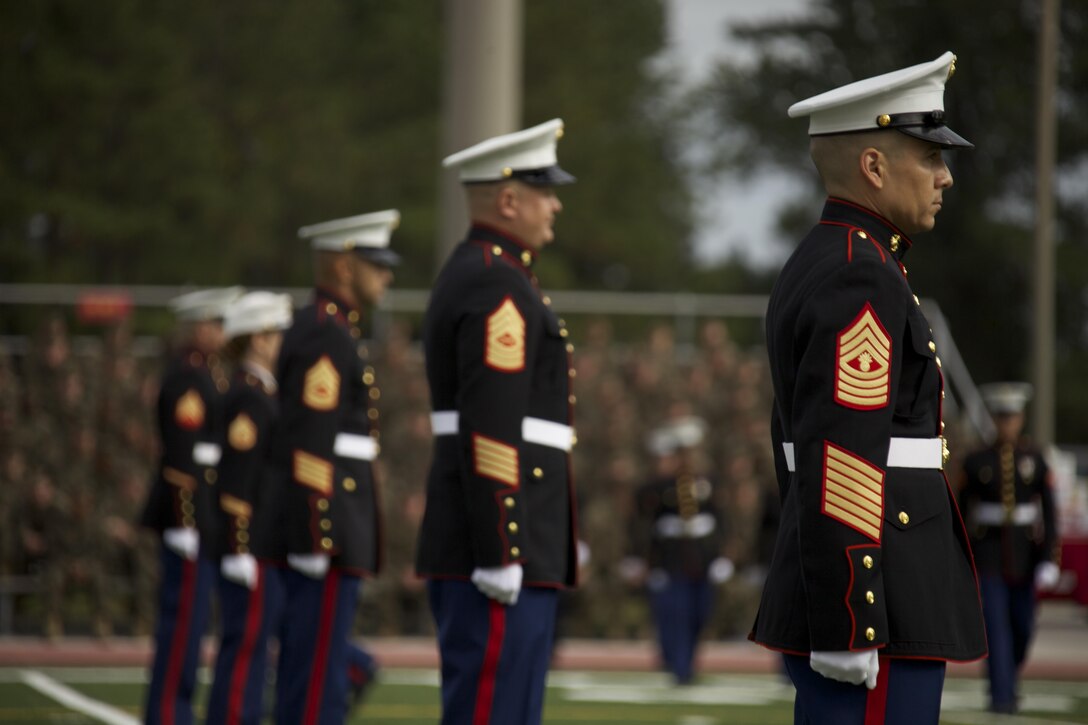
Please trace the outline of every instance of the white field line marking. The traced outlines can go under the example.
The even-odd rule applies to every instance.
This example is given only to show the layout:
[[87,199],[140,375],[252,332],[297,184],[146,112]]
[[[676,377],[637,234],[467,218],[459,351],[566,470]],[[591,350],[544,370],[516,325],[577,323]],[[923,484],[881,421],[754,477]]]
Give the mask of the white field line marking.
[[31,670],[22,670],[20,673],[22,681],[27,685],[64,706],[108,725],[141,725],[139,720],[113,707],[92,699],[63,685],[39,672]]

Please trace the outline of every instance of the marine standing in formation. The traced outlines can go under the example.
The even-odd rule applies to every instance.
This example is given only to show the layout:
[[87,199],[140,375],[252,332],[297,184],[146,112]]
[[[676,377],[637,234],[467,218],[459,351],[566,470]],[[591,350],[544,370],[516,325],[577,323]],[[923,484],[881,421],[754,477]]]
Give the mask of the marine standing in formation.
[[648,446],[656,461],[655,476],[636,491],[635,531],[631,533],[636,556],[626,561],[628,570],[644,571],[662,662],[677,684],[690,684],[694,680],[696,655],[700,635],[713,610],[717,586],[732,578],[734,565],[724,554],[726,537],[724,517],[717,496],[721,489],[714,477],[705,475],[700,459],[700,447],[704,438],[705,421],[692,415],[671,420],[650,432]]
[[1037,591],[1054,588],[1059,578],[1059,548],[1052,488],[1052,474],[1041,452],[1021,436],[1024,425],[1024,409],[1032,388],[1024,383],[997,383],[982,387],[982,395],[995,420],[997,436],[993,444],[964,458],[959,504],[967,525],[978,570],[989,650],[987,665],[990,687],[991,711],[1012,714],[1018,709],[1018,681],[1034,629]]
[[207,623],[211,588],[215,575],[215,565],[207,544],[215,538],[212,506],[222,427],[222,395],[228,385],[219,366],[218,354],[223,343],[222,319],[226,309],[241,293],[240,288],[199,290],[176,298],[170,303],[182,327],[183,342],[163,373],[157,405],[157,417],[161,443],[161,458],[141,521],[161,536],[160,570],[161,576],[152,666],[145,711],[145,722],[187,725],[193,720],[192,704],[202,636]]
[[789,116],[810,116],[811,154],[829,195],[819,221],[787,261],[772,291],[766,318],[766,335],[775,399],[772,428],[782,508],[780,529],[751,639],[781,652],[796,689],[795,720],[806,723],[938,723],[946,661],[973,661],[987,654],[981,607],[967,534],[942,468],[947,457],[943,436],[944,374],[930,327],[909,284],[903,260],[915,234],[931,230],[953,179],[941,151],[972,146],[945,125],[943,88],[955,69],[955,56],[948,51],[935,60],[844,86],[793,105]]
[[362,312],[380,301],[391,282],[399,257],[388,248],[391,233],[400,220],[398,211],[389,210],[302,227],[300,236],[310,240],[315,253],[315,302],[299,310],[283,341],[276,374],[280,387],[280,415],[273,434],[271,450],[286,551],[285,596],[276,691],[276,722],[285,725],[344,722],[348,704],[348,665],[352,657],[362,657],[364,666],[373,669],[373,662],[349,643],[361,579],[379,572],[381,537],[377,484],[372,463],[378,455],[376,402],[380,395],[365,346],[361,344]]
[[258,291],[245,294],[227,308],[224,326],[228,355],[236,366],[224,404],[225,436],[218,472],[214,511],[219,519],[212,555],[221,563],[217,582],[220,628],[213,683],[206,708],[207,724],[260,725],[264,712],[263,696],[268,664],[268,640],[277,625],[283,597],[279,564],[283,561],[275,528],[277,519],[269,483],[267,465],[272,428],[277,416],[277,384],[274,372],[284,331],[292,322],[292,304],[289,295]]
[[575,503],[569,457],[574,442],[571,351],[564,322],[553,312],[532,269],[538,255],[553,239],[553,221],[562,208],[554,189],[575,179],[557,165],[556,146],[563,124],[558,118],[529,129],[486,140],[445,159],[444,165],[458,168],[466,194],[472,224],[465,239],[454,249],[434,285],[424,324],[426,372],[431,392],[435,444],[417,556],[417,570],[426,580],[441,655],[443,724],[535,725],[541,718],[545,678],[551,657],[559,589],[576,584]]

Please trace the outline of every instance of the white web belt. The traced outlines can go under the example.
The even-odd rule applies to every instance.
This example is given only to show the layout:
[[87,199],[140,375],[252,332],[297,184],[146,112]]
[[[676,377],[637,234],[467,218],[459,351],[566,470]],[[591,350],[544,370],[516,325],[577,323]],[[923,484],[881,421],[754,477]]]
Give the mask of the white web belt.
[[[522,439],[526,442],[554,448],[567,452],[572,450],[574,438],[574,432],[572,426],[543,419],[528,416],[522,419]],[[432,431],[435,436],[454,435],[459,433],[459,411],[433,411],[431,415],[431,421]]]
[[[886,464],[886,468],[942,469],[944,444],[942,438],[910,438],[892,437],[890,443]],[[796,468],[794,446],[793,442],[784,442],[782,446],[788,471],[795,472]]]

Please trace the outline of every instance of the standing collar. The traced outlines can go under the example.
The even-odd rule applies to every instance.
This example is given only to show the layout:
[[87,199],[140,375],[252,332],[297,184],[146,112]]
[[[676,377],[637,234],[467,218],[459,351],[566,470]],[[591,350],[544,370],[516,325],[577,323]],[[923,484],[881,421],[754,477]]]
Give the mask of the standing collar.
[[272,372],[257,363],[247,360],[240,362],[240,369],[260,382],[266,391],[270,394],[275,393],[277,389],[277,382]]
[[499,246],[505,254],[516,260],[527,269],[531,269],[538,255],[520,240],[508,233],[501,231],[490,225],[477,221],[472,223],[467,239],[473,242]]
[[913,244],[907,235],[882,216],[853,202],[834,197],[828,197],[821,215],[821,223],[833,223],[844,224],[863,229],[884,248],[891,252],[896,260],[901,261]]
[[314,302],[319,314],[335,318],[339,322],[353,326],[357,326],[361,318],[359,311],[350,305],[337,295],[322,287],[315,288]]

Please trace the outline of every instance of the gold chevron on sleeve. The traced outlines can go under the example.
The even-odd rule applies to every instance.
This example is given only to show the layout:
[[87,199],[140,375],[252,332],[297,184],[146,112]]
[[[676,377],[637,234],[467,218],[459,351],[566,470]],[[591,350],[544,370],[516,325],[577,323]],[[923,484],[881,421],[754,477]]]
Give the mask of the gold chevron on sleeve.
[[332,463],[321,458],[300,450],[295,450],[293,457],[293,471],[295,480],[299,483],[315,490],[325,495],[331,495],[333,487],[333,467]]
[[518,457],[518,450],[514,447],[475,433],[473,439],[473,447],[475,470],[477,474],[496,480],[514,487],[518,487],[520,483]]
[[241,412],[233,419],[228,428],[228,442],[233,449],[240,451],[247,451],[253,448],[257,441],[258,434],[256,424],[247,413]]
[[303,393],[302,400],[305,405],[317,411],[324,412],[333,410],[339,404],[340,382],[340,375],[328,355],[323,355],[316,363],[307,370],[304,376]]
[[223,511],[235,517],[243,517],[252,518],[252,506],[250,503],[230,494],[220,494],[220,505]]
[[851,527],[875,541],[880,542],[883,513],[883,493],[884,471],[862,458],[829,443],[825,443],[824,470],[822,500],[822,513]]
[[507,297],[487,318],[485,344],[485,362],[489,367],[504,372],[518,372],[524,369],[526,342],[526,322],[511,298]]
[[837,365],[835,375],[835,401],[847,407],[862,410],[878,409],[888,404],[890,391],[891,355],[891,339],[870,304],[866,303],[863,309],[851,324],[839,333],[837,345]]
[[173,467],[164,466],[162,470],[162,476],[164,480],[173,485],[186,490],[192,491],[197,488],[197,482],[195,478]]

